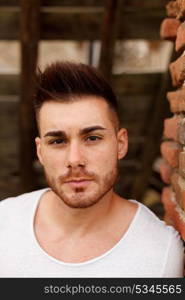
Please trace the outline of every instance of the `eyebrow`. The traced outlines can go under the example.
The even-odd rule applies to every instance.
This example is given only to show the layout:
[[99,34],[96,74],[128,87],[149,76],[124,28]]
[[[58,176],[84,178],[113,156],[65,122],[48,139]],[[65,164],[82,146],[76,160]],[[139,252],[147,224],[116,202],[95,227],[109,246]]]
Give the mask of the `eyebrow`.
[[66,135],[64,131],[58,130],[56,131],[50,131],[45,134],[44,137],[58,137],[65,136]]
[[[96,130],[105,130],[107,129],[101,126],[90,126],[92,127],[88,127],[81,129],[79,133],[80,135],[87,134]],[[65,132],[61,130],[56,130],[58,131],[50,131],[45,134],[44,137],[61,137],[66,136],[66,133]]]
[[101,126],[90,126],[92,127],[87,127],[83,129],[80,130],[80,135],[87,134],[93,131],[98,130],[105,130],[107,129]]

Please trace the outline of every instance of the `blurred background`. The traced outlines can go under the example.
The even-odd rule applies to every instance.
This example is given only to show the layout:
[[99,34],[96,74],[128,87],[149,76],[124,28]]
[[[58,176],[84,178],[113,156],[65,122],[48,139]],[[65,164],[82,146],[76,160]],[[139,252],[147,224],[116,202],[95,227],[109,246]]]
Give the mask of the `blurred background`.
[[71,60],[95,66],[100,70],[111,84],[118,98],[122,126],[128,129],[129,137],[129,150],[127,155],[120,163],[120,174],[116,189],[119,194],[128,198],[133,198],[146,204],[161,218],[163,214],[163,208],[160,199],[161,191],[164,185],[159,175],[160,151],[160,144],[163,137],[163,120],[171,115],[166,98],[166,92],[172,89],[168,68],[170,61],[174,60],[173,42],[160,40],[160,25],[166,14],[165,5],[170,1],[166,0],[157,0],[153,1],[145,0],[91,0],[87,1],[77,0],[36,0],[22,1],[10,0],[0,0],[0,156],[1,160],[0,177],[0,200],[46,186],[41,166],[39,165],[35,152],[34,138],[37,133],[32,104],[32,97],[34,89],[33,76],[38,65],[42,69],[48,64],[58,60]]

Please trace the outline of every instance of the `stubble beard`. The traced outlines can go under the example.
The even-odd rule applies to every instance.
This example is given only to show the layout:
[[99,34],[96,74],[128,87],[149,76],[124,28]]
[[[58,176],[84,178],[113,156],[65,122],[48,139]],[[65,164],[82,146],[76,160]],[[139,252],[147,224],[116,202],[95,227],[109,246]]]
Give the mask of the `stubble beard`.
[[112,190],[117,179],[118,175],[118,168],[116,165],[116,167],[103,177],[101,179],[97,176],[94,176],[93,182],[89,184],[92,185],[89,192],[88,189],[90,187],[84,188],[78,188],[72,189],[70,193],[65,191],[63,187],[64,183],[62,181],[63,176],[62,176],[57,179],[56,179],[52,177],[47,174],[46,170],[45,169],[45,174],[46,180],[49,186],[54,193],[68,206],[72,208],[87,208],[92,206],[99,202],[108,192]]

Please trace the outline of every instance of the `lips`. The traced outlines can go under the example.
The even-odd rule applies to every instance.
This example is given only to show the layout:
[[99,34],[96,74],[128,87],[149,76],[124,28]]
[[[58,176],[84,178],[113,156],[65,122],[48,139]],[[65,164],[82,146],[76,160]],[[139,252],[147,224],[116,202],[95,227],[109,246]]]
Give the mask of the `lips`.
[[72,187],[82,187],[80,188],[85,187],[92,181],[92,179],[80,178],[82,179],[77,178],[79,179],[71,179],[65,182],[66,183],[70,185]]

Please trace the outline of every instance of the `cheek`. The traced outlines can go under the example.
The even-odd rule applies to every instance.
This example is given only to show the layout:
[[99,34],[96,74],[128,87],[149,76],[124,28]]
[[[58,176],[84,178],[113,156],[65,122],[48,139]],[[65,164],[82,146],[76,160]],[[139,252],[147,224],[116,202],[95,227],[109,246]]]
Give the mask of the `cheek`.
[[56,153],[54,153],[50,151],[43,151],[42,156],[43,161],[43,165],[45,169],[50,171],[51,173],[56,172],[57,169],[60,169],[61,171],[61,167],[64,165],[63,160],[61,156],[62,155],[55,152]]
[[98,171],[111,172],[117,165],[117,160],[118,162],[117,155],[117,149],[114,144],[109,146],[103,148],[101,151],[95,151],[91,157],[91,161],[93,158],[93,161],[95,169],[100,170]]

